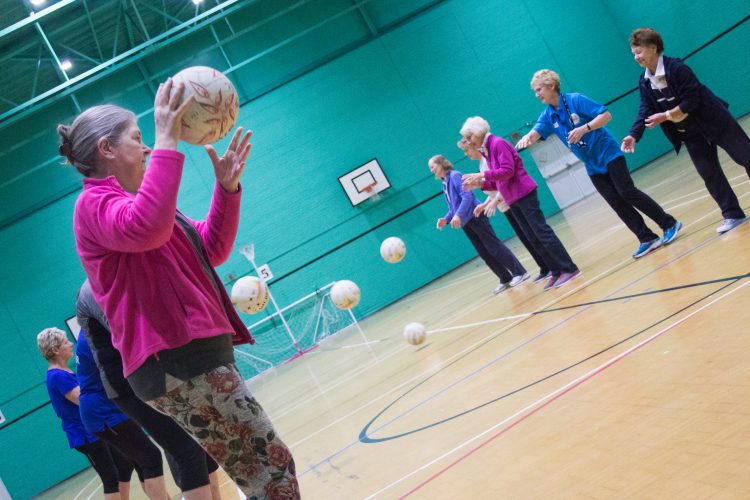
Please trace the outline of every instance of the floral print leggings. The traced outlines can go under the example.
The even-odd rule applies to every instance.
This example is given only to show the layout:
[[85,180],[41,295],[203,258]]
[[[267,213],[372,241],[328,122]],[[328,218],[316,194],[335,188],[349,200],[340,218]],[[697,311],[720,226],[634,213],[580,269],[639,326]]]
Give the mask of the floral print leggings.
[[295,465],[290,451],[277,435],[269,418],[250,393],[235,366],[231,365],[219,367],[199,376],[186,381],[163,396],[148,401],[149,405],[172,418],[199,442],[204,449],[218,462],[249,499],[300,499],[300,494],[295,472]]

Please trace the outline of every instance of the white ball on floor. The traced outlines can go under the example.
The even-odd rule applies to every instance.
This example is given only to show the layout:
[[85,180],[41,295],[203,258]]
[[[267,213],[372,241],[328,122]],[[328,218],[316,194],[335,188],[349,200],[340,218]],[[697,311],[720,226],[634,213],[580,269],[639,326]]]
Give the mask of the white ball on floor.
[[350,309],[356,306],[360,301],[361,292],[358,286],[354,282],[347,280],[338,280],[332,287],[330,291],[330,297],[335,306],[341,309]]
[[267,285],[257,277],[251,276],[246,276],[237,280],[232,287],[230,296],[233,304],[242,312],[248,314],[254,314],[260,312],[267,306],[269,299],[269,293]]
[[408,343],[412,345],[419,345],[423,343],[426,339],[426,333],[425,326],[422,324],[417,322],[413,322],[406,325],[403,332],[405,338]]
[[406,251],[405,243],[399,237],[388,237],[382,243],[380,249],[381,256],[386,262],[393,263],[398,263],[405,257]]

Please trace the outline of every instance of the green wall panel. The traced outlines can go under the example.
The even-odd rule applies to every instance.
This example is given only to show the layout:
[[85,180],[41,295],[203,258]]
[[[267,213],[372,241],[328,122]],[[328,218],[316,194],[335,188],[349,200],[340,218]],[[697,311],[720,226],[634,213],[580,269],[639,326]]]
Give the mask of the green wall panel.
[[[215,26],[220,39],[229,38],[223,55],[209,30],[200,30],[165,48],[154,48],[141,62],[106,76],[76,95],[82,106],[111,101],[145,114],[139,122],[147,142],[153,141],[152,94],[145,73],[155,82],[187,65],[206,64],[225,70],[267,49],[271,51],[230,73],[244,99],[238,124],[254,131],[252,153],[243,182],[242,216],[234,252],[218,272],[230,287],[232,278],[250,273],[250,265],[239,252],[239,245],[255,242],[258,263],[269,263],[276,277],[289,275],[271,286],[282,306],[336,279],[353,279],[364,292],[356,316],[369,315],[475,256],[462,232],[434,229],[435,220],[446,212],[442,194],[413,209],[442,190],[425,166],[432,154],[443,153],[463,172],[477,170],[455,145],[464,118],[479,114],[490,120],[494,134],[506,135],[534,122],[543,107],[528,87],[533,71],[546,67],[560,72],[564,90],[578,91],[605,103],[635,87],[641,70],[632,60],[626,37],[635,26],[650,24],[663,32],[668,54],[681,56],[703,44],[748,14],[748,2],[732,0],[720,9],[705,0],[693,2],[568,2],[563,10],[558,2],[448,0],[430,9],[426,1],[373,0],[362,7],[375,29],[398,26],[374,38],[358,8],[296,39],[296,34],[353,5],[349,0],[314,1],[264,25],[260,21],[292,4],[263,0],[254,11],[240,11],[229,17],[236,37],[223,22]],[[0,333],[7,348],[0,356],[7,382],[0,391],[5,416],[31,414],[6,428],[0,428],[0,449],[23,450],[15,462],[0,464],[0,474],[14,497],[25,498],[85,466],[80,455],[68,451],[56,418],[45,404],[44,363],[35,348],[35,333],[47,326],[64,327],[64,319],[73,315],[73,299],[84,275],[73,245],[72,212],[81,178],[73,169],[60,167],[53,124],[71,119],[75,111],[68,98],[4,129],[0,135],[0,253]],[[746,23],[687,61],[706,84],[731,104],[736,116],[750,112],[750,23]],[[215,179],[204,149],[182,144],[186,159],[178,206],[188,216],[201,219],[208,209]],[[373,158],[379,159],[393,187],[378,201],[351,208],[337,178]],[[638,95],[634,92],[611,104],[611,129],[619,138],[626,134],[637,111]],[[636,169],[671,149],[659,131],[649,131],[627,162]],[[397,265],[384,264],[379,255],[380,240],[395,235],[407,241],[407,258]],[[521,153],[527,168],[539,184],[542,208],[549,216],[559,209],[527,152]],[[501,238],[512,234],[502,216],[492,220]],[[399,25],[404,17],[424,9],[420,15]],[[266,338],[252,351],[262,355]],[[222,152],[229,138],[215,145]],[[248,324],[259,318],[245,315]]]

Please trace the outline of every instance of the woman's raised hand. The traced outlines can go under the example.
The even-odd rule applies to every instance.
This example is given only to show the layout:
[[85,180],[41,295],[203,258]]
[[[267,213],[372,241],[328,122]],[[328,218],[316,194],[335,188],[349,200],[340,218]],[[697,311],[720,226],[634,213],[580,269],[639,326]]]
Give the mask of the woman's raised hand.
[[184,103],[180,104],[184,91],[184,84],[180,83],[172,93],[174,83],[171,77],[165,82],[160,84],[156,94],[154,106],[155,132],[155,140],[154,149],[176,149],[181,133],[181,124],[182,118],[187,108],[194,102],[195,98],[191,95]]
[[235,132],[229,145],[223,156],[219,157],[214,147],[209,145],[204,146],[212,162],[217,180],[223,189],[228,192],[236,192],[239,188],[240,178],[244,170],[246,161],[252,146],[249,141],[253,132],[249,131],[242,136],[243,127],[239,127]]

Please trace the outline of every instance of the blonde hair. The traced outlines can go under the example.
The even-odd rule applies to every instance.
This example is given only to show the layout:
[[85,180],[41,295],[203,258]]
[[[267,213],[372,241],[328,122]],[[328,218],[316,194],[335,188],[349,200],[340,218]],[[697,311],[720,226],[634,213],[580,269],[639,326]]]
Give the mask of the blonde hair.
[[54,327],[43,329],[37,336],[37,345],[42,355],[46,360],[50,360],[56,356],[56,353],[67,339],[65,332]]
[[485,119],[479,116],[474,116],[467,119],[466,120],[461,128],[459,133],[465,138],[472,136],[476,136],[483,138],[490,130],[490,125]]
[[542,69],[536,72],[535,72],[531,80],[530,85],[533,90],[535,82],[539,82],[544,85],[551,86],[553,87],[555,91],[560,92],[560,79],[559,75],[555,72],[551,70],[547,69]]
[[446,158],[442,155],[439,154],[434,156],[430,159],[428,163],[434,163],[440,167],[444,172],[446,172],[453,169],[453,164]]

